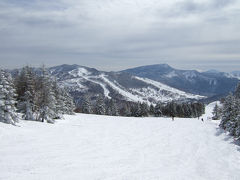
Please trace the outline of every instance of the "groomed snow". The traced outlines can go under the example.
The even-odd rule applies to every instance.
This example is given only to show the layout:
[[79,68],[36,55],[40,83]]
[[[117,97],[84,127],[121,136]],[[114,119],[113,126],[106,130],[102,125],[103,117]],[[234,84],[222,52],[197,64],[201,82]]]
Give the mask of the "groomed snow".
[[149,180],[211,180],[215,179],[220,180],[236,180],[240,179],[240,148],[234,144],[232,138],[219,131],[217,124],[207,119],[211,114],[212,108],[216,103],[212,103],[206,110],[207,114],[203,116],[206,122],[196,119],[183,119],[177,118],[173,121],[169,118],[132,118],[101,116],[80,114],[73,116],[65,116],[65,120],[60,120],[53,124],[25,121],[21,121],[18,127],[0,123],[0,180],[51,180],[55,179],[60,180]]

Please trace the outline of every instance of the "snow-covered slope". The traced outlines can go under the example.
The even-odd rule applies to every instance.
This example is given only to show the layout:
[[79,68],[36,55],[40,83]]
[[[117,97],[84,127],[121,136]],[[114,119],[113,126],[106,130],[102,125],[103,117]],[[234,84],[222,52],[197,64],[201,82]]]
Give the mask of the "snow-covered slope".
[[67,87],[74,96],[76,100],[76,98],[83,97],[80,95],[87,94],[92,95],[103,94],[107,98],[111,99],[112,98],[119,100],[125,100],[129,101],[138,102],[156,103],[159,101],[166,102],[174,100],[200,99],[205,97],[186,93],[184,92],[155,81],[134,76],[130,75],[127,73],[102,72],[98,70],[76,65],[64,65],[51,68],[50,67],[50,72],[57,77],[59,81],[63,86]]
[[207,119],[211,114],[213,104],[206,109],[207,114],[203,116],[205,121],[203,122],[197,119],[187,119],[175,118],[175,122],[168,118],[137,118],[115,117],[91,115],[80,114],[73,116],[65,116],[65,120],[59,120],[54,124],[50,124],[26,121],[21,121],[18,127],[0,123],[0,180],[50,180],[54,179],[61,180],[133,180],[176,180],[180,179],[189,180],[208,180],[212,179],[225,180],[236,180],[240,179],[240,154],[239,147],[234,144],[232,138],[227,136],[219,130],[216,124]]

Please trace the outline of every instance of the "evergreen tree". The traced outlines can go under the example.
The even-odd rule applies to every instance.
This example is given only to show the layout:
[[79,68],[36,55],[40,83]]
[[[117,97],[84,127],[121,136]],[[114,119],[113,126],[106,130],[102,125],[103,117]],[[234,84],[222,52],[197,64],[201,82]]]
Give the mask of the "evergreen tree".
[[47,71],[43,66],[41,74],[37,74],[31,67],[25,66],[18,74],[15,79],[15,83],[17,91],[18,109],[19,112],[23,113],[23,118],[26,120],[33,120],[43,121],[45,120],[52,123],[55,121],[52,119],[58,119],[63,117],[63,114],[73,114],[73,111],[75,108],[72,97],[68,93],[65,89],[59,86],[56,79],[53,79],[48,73]]
[[142,103],[138,102],[135,107],[136,108],[134,116],[137,117],[142,117],[142,113],[141,104]]
[[224,129],[225,130],[229,129],[229,125],[231,124],[232,119],[235,119],[234,109],[235,99],[233,95],[231,94],[227,96],[223,104],[223,110],[222,119],[220,123],[220,127]]
[[183,106],[183,104],[178,104],[176,108],[178,118],[179,117],[185,117]]
[[155,106],[154,111],[154,113],[156,117],[161,117],[163,114],[162,110],[162,106],[161,103],[159,103]]
[[40,88],[38,92],[38,111],[39,113],[38,120],[44,122],[45,120],[50,123],[54,123],[54,118],[57,117],[57,113],[56,115],[57,110],[55,109],[57,109],[56,105],[57,103],[53,89],[52,80],[49,75],[45,68],[43,66],[42,71],[42,72],[39,83],[40,84]]
[[147,117],[149,113],[149,107],[147,103],[144,102],[140,104],[141,116]]
[[170,115],[171,117],[175,117],[177,113],[176,108],[176,103],[173,101],[169,103]]
[[116,103],[115,100],[111,99],[110,101],[108,110],[110,114],[109,115],[115,116],[119,116],[119,111]]
[[33,71],[33,69],[27,66],[23,68],[19,74],[15,79],[15,83],[17,95],[18,104],[17,107],[18,111],[24,114],[23,117],[26,120],[32,120],[34,119],[35,105],[37,100],[36,99],[36,75]]
[[101,95],[99,95],[96,103],[96,114],[102,115],[106,114],[106,109],[103,96]]
[[19,121],[18,120],[15,105],[16,101],[15,100],[16,93],[15,95],[15,90],[12,79],[10,74],[7,73],[2,70],[0,70],[0,121],[5,123],[14,124]]
[[123,116],[127,116],[127,117],[131,116],[131,111],[130,106],[128,102],[124,103],[122,108],[121,111],[121,115]]
[[190,104],[189,103],[185,103],[187,104],[184,104],[184,107],[185,117],[191,117],[192,113],[192,108]]
[[73,115],[74,113],[74,111],[76,107],[74,103],[73,97],[68,93],[66,89],[62,88],[64,101],[65,105],[64,112],[63,110],[64,114],[66,114]]
[[92,107],[90,101],[90,97],[86,95],[83,100],[82,107],[82,113],[91,114],[92,112]]
[[57,119],[61,119],[62,118],[64,113],[65,113],[67,107],[66,106],[64,94],[63,89],[61,89],[57,83],[56,79],[55,79],[52,84],[52,88],[56,101],[55,107],[56,105],[55,113],[55,117],[53,118]]
[[33,111],[34,107],[33,101],[31,101],[32,99],[32,94],[28,91],[27,90],[24,94],[23,98],[22,96],[21,106],[22,110],[23,110],[25,111],[21,111],[24,113],[23,118],[26,120],[34,120],[34,115]]
[[154,115],[155,113],[154,107],[152,103],[149,108],[149,113],[150,115]]
[[240,84],[239,82],[236,88],[235,93],[236,94],[234,94],[237,99],[240,99]]
[[215,120],[219,120],[220,118],[220,109],[217,103],[215,105],[212,113],[213,115],[212,119]]

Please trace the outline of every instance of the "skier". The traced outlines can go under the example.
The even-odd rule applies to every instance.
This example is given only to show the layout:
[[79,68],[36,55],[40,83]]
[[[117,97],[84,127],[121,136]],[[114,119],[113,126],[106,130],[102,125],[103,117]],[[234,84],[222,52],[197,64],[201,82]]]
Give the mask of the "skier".
[[202,119],[201,119],[203,123],[204,121],[203,117]]

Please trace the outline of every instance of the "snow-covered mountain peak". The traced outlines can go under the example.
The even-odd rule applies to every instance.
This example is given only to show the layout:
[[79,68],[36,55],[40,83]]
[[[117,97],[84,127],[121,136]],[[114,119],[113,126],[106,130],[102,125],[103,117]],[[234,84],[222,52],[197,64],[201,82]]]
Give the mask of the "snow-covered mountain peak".
[[86,68],[80,67],[78,68],[73,70],[68,73],[74,77],[79,77],[91,75],[92,73],[87,70]]

